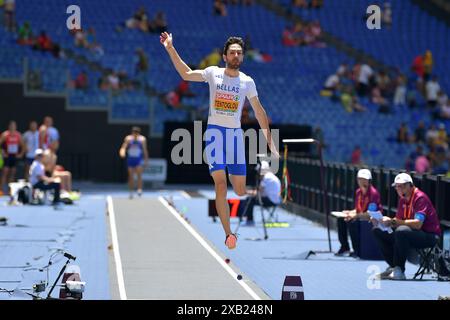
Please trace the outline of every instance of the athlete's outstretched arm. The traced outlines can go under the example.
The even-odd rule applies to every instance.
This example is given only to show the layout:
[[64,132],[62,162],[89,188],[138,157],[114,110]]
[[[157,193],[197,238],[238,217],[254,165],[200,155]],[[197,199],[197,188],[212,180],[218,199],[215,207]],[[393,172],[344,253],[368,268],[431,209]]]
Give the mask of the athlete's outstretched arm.
[[183,80],[190,81],[199,82],[203,82],[204,80],[202,76],[202,70],[192,70],[181,58],[178,54],[173,45],[172,34],[166,32],[162,32],[160,36],[160,41],[166,50],[170,57],[173,64]]
[[19,143],[20,145],[20,150],[21,150],[19,154],[18,153],[18,158],[24,158],[22,157],[26,154],[27,150],[27,145],[26,145],[24,140],[22,136],[21,135]]
[[255,113],[256,118],[261,128],[266,139],[272,154],[274,156],[278,158],[279,154],[277,150],[274,142],[271,135],[268,118],[264,108],[263,107],[258,97],[259,96],[254,96],[249,100],[252,107]]
[[145,166],[149,165],[148,164],[149,159],[149,155],[147,145],[147,140],[144,136],[143,143],[143,148],[144,156]]
[[124,141],[119,151],[119,154],[121,158],[125,158],[126,154],[126,150],[128,146],[128,141],[127,136],[124,140]]

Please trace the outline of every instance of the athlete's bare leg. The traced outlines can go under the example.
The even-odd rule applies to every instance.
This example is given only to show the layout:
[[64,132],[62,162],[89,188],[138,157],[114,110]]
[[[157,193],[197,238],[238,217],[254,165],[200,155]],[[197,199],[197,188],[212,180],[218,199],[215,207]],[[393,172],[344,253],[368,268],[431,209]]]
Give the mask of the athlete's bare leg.
[[2,170],[1,185],[1,191],[6,192],[7,190],[6,186],[7,184],[7,179],[9,175],[10,168],[5,166],[4,166]]
[[14,168],[10,168],[10,173],[8,179],[8,183],[14,182],[15,181],[16,171],[16,167],[12,167]]
[[143,185],[142,178],[143,168],[142,166],[139,166],[135,168],[137,177],[137,188],[138,194],[140,197],[141,191],[142,193]]
[[67,192],[71,192],[72,190],[72,184],[71,186],[72,178],[71,173],[68,171],[62,171],[58,172],[55,172],[54,175],[55,177],[59,177],[61,180],[61,189],[67,191]]
[[232,175],[230,174],[229,176],[231,184],[232,184],[234,192],[239,196],[243,196],[247,194],[246,185],[246,176],[240,175]]
[[215,200],[216,208],[224,230],[227,235],[231,234],[230,221],[230,209],[226,198],[227,194],[227,183],[226,174],[224,170],[218,170],[211,173],[211,175],[214,181],[215,187],[216,198]]
[[132,196],[134,188],[134,178],[135,168],[129,167],[128,168],[128,187],[129,185],[130,198],[132,198]]

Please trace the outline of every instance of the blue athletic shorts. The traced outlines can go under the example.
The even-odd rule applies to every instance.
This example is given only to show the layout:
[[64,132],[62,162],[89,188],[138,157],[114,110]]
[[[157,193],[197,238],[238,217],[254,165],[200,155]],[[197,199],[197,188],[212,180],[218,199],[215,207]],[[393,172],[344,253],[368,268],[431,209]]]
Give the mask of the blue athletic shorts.
[[245,146],[244,142],[243,131],[241,128],[226,128],[221,126],[208,124],[205,134],[206,143],[205,146],[205,152],[210,174],[211,173],[218,170],[223,170],[227,169],[228,173],[233,175],[246,176]]
[[127,166],[130,168],[135,168],[143,165],[143,158],[141,157],[137,158],[129,157],[127,159]]

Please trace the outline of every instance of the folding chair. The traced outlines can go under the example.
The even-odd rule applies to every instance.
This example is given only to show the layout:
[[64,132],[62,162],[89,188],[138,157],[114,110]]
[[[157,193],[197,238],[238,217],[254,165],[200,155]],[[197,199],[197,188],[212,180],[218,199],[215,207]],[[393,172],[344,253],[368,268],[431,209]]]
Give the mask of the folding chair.
[[439,252],[440,248],[439,247],[439,241],[438,241],[435,246],[427,248],[422,249],[418,249],[417,251],[420,257],[420,265],[413,278],[414,279],[416,279],[420,274],[420,280],[422,280],[424,274],[426,273],[428,274],[432,272],[437,272],[435,265],[435,261],[436,261],[435,257]]
[[267,222],[278,222],[278,215],[275,214],[277,209],[278,205],[273,205],[275,206],[267,207],[262,207],[262,210],[267,212],[268,213],[267,218]]

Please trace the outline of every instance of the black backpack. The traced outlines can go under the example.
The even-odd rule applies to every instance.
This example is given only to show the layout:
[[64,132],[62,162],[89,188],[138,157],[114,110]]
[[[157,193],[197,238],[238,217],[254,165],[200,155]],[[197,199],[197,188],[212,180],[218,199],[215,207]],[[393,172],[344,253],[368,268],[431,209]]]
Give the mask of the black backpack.
[[31,190],[30,189],[28,186],[26,186],[19,189],[18,193],[18,197],[17,201],[20,203],[24,204],[28,204],[30,201]]

